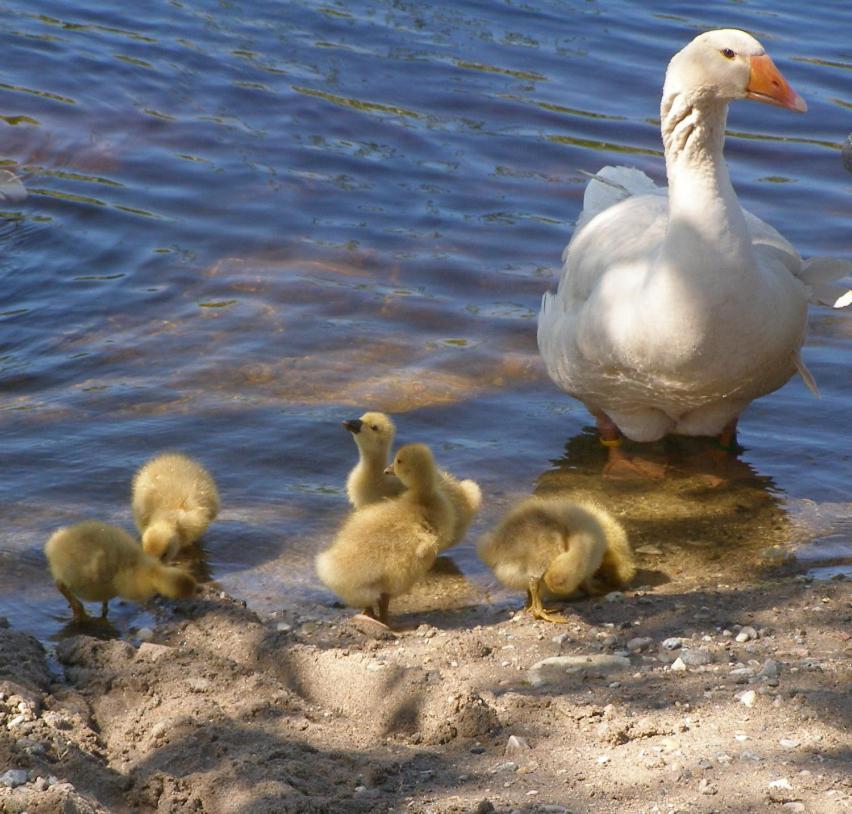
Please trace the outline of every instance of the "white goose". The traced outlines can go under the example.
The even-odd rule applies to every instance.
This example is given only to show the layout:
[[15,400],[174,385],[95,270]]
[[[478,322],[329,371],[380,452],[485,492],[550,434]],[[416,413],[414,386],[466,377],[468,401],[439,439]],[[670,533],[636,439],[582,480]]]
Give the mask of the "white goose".
[[852,272],[852,264],[831,258],[805,261],[776,230],[739,206],[723,157],[724,132],[729,101],[751,98],[797,111],[806,111],[805,101],[792,90],[757,40],[740,30],[713,30],[697,37],[670,60],[661,101],[661,125],[669,186],[666,191],[637,169],[605,166],[587,186],[577,228],[563,255],[564,266],[557,292],[544,294],[538,325],[538,346],[551,378],[595,414],[603,443],[611,448],[607,474],[654,473],[630,460],[618,448],[622,434],[635,441],[654,441],[670,433],[718,436],[726,448],[734,446],[737,417],[753,399],[778,389],[798,370],[812,390],[816,388],[798,353],[805,339],[807,300],[842,306],[850,300],[832,281]]

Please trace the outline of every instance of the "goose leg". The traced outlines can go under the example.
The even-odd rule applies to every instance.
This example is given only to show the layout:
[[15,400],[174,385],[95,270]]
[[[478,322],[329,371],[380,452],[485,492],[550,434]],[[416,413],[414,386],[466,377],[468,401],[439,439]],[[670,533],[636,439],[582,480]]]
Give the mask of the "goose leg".
[[378,602],[378,608],[379,612],[378,617],[379,621],[388,626],[389,626],[388,619],[388,610],[390,598],[390,594],[381,593]]
[[525,609],[532,615],[534,619],[538,619],[563,624],[569,621],[567,617],[560,613],[554,611],[550,611],[544,608],[542,602],[540,595],[540,590],[542,582],[542,578],[531,578],[529,582],[528,593],[528,603]]
[[74,596],[62,582],[57,581],[56,586],[62,595],[66,598],[73,613],[74,621],[83,621],[87,619],[88,615],[85,608],[76,596]]
[[631,479],[646,478],[656,480],[664,478],[667,466],[633,456],[628,456],[621,448],[623,438],[617,426],[603,412],[595,412],[595,416],[601,442],[608,450],[608,460],[604,467],[603,474],[606,479]]
[[728,423],[717,438],[718,446],[723,450],[727,452],[738,453],[740,449],[737,439],[737,432],[738,416]]
[[374,606],[368,606],[360,613],[352,617],[352,622],[366,633],[370,629],[374,634],[383,631],[388,632],[392,630],[388,624],[388,608],[390,599],[390,595],[382,593],[379,597],[377,604],[378,614],[374,611]]
[[106,619],[107,618],[108,610],[108,600],[104,600],[102,603],[101,617],[102,619]]

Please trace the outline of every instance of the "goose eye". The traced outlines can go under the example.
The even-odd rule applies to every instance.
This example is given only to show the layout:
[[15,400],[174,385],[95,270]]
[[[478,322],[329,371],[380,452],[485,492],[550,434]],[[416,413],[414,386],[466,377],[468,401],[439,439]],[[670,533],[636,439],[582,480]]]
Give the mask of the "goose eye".
[[736,55],[733,50],[729,48],[721,49],[721,54],[728,59],[733,59]]

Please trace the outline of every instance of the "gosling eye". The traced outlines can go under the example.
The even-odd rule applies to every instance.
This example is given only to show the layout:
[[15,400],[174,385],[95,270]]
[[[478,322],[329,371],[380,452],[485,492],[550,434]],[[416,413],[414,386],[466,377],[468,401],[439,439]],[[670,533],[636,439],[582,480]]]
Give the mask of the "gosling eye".
[[725,58],[730,60],[734,58],[736,55],[735,51],[729,48],[721,49],[721,53]]
[[378,429],[379,429],[377,425],[374,424],[370,426],[373,431],[378,431]]

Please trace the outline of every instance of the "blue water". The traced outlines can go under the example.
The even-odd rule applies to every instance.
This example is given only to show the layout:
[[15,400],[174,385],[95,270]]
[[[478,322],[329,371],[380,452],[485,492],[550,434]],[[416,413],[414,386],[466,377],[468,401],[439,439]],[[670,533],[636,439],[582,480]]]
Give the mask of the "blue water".
[[[430,442],[444,467],[481,481],[491,508],[474,532],[483,528],[509,496],[528,492],[591,422],[583,408],[550,385],[535,351],[535,320],[541,293],[555,285],[561,253],[579,210],[586,172],[608,163],[630,163],[662,182],[664,171],[657,121],[662,74],[671,55],[702,29],[731,25],[753,31],[810,108],[805,116],[746,102],[732,107],[726,155],[741,202],[785,234],[804,255],[852,255],[852,176],[844,172],[839,150],[852,126],[852,5],[784,2],[677,3],[603,2],[216,2],[88,3],[6,0],[0,16],[2,165],[22,176],[31,194],[25,202],[0,206],[0,614],[45,638],[58,634],[68,610],[50,584],[40,548],[54,528],[90,516],[131,527],[129,485],[134,469],[157,450],[177,447],[203,460],[221,485],[224,513],[205,538],[206,564],[213,578],[260,608],[330,600],[311,575],[311,560],[346,511],[342,485],[355,451],[340,422],[373,407],[396,414],[400,439]],[[849,433],[851,315],[814,307],[805,358],[823,393],[816,401],[798,380],[751,406],[740,424],[745,462],[794,521],[802,504],[821,520],[810,525],[809,552],[824,538],[851,558],[852,438]],[[452,556],[472,579],[481,575],[470,541]],[[120,606],[118,622],[134,625],[136,608]]]

